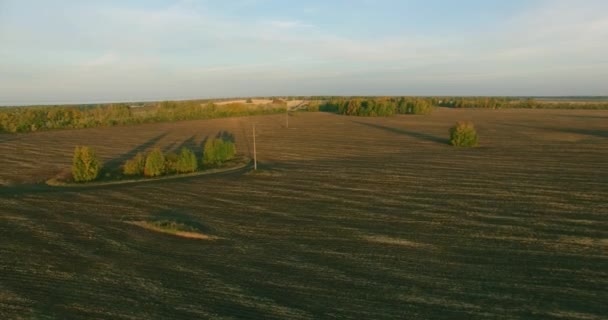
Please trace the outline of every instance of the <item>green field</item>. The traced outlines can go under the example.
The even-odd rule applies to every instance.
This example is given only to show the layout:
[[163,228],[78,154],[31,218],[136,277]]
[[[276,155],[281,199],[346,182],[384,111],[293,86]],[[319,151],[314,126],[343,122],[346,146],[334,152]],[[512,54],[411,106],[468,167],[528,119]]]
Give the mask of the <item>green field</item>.
[[[608,306],[608,110],[493,110],[440,108],[430,115],[364,118],[314,112],[293,114],[284,128],[285,114],[275,115],[0,135],[0,319],[236,319],[428,319],[606,319]],[[43,185],[44,181],[69,167],[75,144],[91,145],[106,164],[118,165],[138,152],[158,147],[168,152],[184,145],[196,150],[204,139],[223,131],[234,133],[239,153],[252,156],[252,123],[257,129],[256,142],[261,172],[253,174],[246,169],[223,174],[92,188],[59,188]],[[448,128],[460,120],[475,122],[480,138],[479,147],[466,149],[450,147],[448,143]],[[206,239],[187,238],[143,228],[132,221],[175,221],[210,238]]]

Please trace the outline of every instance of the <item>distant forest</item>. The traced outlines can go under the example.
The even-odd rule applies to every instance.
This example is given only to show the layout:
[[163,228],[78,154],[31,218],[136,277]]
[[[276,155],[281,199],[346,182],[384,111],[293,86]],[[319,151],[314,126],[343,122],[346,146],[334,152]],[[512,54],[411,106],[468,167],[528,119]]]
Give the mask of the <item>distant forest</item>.
[[[285,112],[286,108],[285,101],[270,97],[271,103],[263,105],[254,105],[246,103],[231,103],[219,105],[207,100],[172,101],[136,103],[121,103],[90,105],[72,105],[5,107],[0,108],[0,132],[16,133],[55,129],[101,127],[134,124],[204,119],[238,116],[269,114]],[[289,97],[284,100],[309,100],[307,111],[322,111],[355,116],[390,116],[396,114],[428,114],[436,107],[463,108],[487,108],[491,109],[510,108],[543,109],[608,109],[608,100],[604,97],[541,97],[537,98],[519,97],[352,97],[315,96],[311,97]]]
[[225,117],[270,114],[280,112],[285,112],[286,107],[285,102],[277,100],[265,105],[254,105],[243,103],[232,103],[221,105],[199,100],[189,101],[168,101],[156,103],[122,103],[98,105],[73,105],[41,106],[0,108],[0,132],[14,133],[19,132],[29,132],[54,129],[103,127],[134,124],[218,118]]

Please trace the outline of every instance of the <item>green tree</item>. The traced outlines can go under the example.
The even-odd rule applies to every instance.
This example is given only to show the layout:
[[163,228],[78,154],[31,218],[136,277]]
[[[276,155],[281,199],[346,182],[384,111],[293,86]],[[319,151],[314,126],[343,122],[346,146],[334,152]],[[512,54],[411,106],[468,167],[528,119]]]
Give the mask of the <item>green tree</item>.
[[96,154],[94,150],[86,146],[77,146],[74,151],[73,161],[72,168],[72,176],[76,182],[85,182],[95,180],[98,176],[100,172],[101,168],[101,163],[98,159]]
[[176,171],[179,173],[190,173],[196,171],[198,167],[197,159],[194,153],[189,149],[184,147],[180,151],[176,165]]
[[159,148],[155,148],[147,155],[145,165],[144,171],[144,175],[148,177],[153,177],[162,175],[165,171],[165,158],[162,152]]
[[228,160],[233,159],[236,153],[236,149],[234,143],[230,141],[226,141],[220,138],[213,139],[208,139],[204,146],[203,154],[203,158],[202,162],[204,166],[215,166],[220,165],[224,162]]
[[176,173],[177,171],[177,164],[179,157],[175,152],[170,152],[165,155],[165,173],[170,174]]
[[450,142],[453,146],[468,147],[472,147],[478,145],[478,136],[473,123],[469,122],[458,122],[454,127],[450,128]]
[[125,162],[123,166],[123,174],[129,176],[133,176],[137,175],[140,176],[144,174],[145,165],[146,161],[146,158],[144,154],[140,152],[141,153],[137,153],[135,157],[126,161]]

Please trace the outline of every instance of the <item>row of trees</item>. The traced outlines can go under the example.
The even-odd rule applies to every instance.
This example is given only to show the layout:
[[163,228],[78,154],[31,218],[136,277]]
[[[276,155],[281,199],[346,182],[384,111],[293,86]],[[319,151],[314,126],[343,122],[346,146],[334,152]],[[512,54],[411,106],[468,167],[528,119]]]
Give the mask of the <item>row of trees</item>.
[[437,104],[438,106],[458,108],[476,108],[495,109],[510,108],[533,109],[608,109],[608,102],[598,101],[582,101],[578,102],[570,101],[548,100],[541,100],[530,98],[500,97],[442,97]]
[[208,139],[204,145],[200,165],[194,152],[187,147],[183,147],[179,153],[170,152],[165,154],[159,148],[155,148],[147,154],[139,153],[132,158],[126,161],[123,166],[123,174],[126,176],[136,176],[155,177],[170,174],[182,174],[196,172],[200,167],[209,168],[219,166],[225,162],[233,159],[236,155],[236,148],[234,142],[219,138]]
[[285,102],[278,100],[266,105],[251,105],[240,103],[221,105],[196,100],[192,101],[168,101],[159,103],[125,104],[93,105],[71,106],[66,105],[62,106],[28,107],[0,108],[0,132],[28,132],[53,129],[101,127],[131,124],[185,120],[207,119],[214,118],[278,113],[285,111]]
[[126,161],[123,166],[123,174],[126,176],[139,176],[154,177],[166,174],[181,174],[195,172],[198,168],[198,162],[194,153],[190,149],[184,147],[177,153],[172,152],[165,154],[157,147],[147,154],[141,153],[136,154],[133,158]]
[[[146,154],[139,152],[133,158],[126,161],[122,167],[122,172],[124,176],[135,176],[156,177],[168,174],[182,174],[195,172],[201,168],[209,168],[219,166],[226,162],[235,158],[236,154],[236,149],[234,141],[228,140],[225,137],[219,136],[216,138],[208,139],[204,145],[201,161],[199,162],[194,152],[188,148],[184,147],[178,153],[172,152],[164,154],[160,148],[155,148]],[[72,167],[72,177],[75,182],[86,182],[96,180],[99,176],[103,168],[102,162],[101,162],[92,148],[85,146],[76,146],[74,153]]]
[[399,97],[401,98],[388,97],[378,98],[357,98],[345,98],[331,99],[320,105],[314,104],[309,108],[318,108],[319,111],[333,112],[345,115],[358,116],[391,116],[395,114],[427,114],[432,112],[435,101],[431,99],[427,98]]

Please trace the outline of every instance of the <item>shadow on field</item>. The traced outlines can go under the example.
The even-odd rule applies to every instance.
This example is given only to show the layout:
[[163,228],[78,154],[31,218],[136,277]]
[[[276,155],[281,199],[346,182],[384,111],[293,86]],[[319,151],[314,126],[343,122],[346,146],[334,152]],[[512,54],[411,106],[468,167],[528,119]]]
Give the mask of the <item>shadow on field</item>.
[[501,126],[516,128],[523,128],[537,130],[547,131],[561,133],[576,134],[589,136],[591,137],[608,138],[608,130],[587,129],[575,128],[563,128],[532,126],[528,125],[514,124],[500,123]]
[[196,143],[196,137],[197,136],[193,135],[191,137],[184,141],[179,145],[175,151],[178,152],[183,148],[187,148],[194,152],[199,151],[197,150],[201,148],[201,145]]
[[445,138],[438,137],[431,135],[423,133],[394,128],[365,122],[353,121],[355,123],[366,126],[402,135],[404,135],[420,140],[433,142],[441,144],[449,144],[449,139]]
[[2,134],[0,134],[0,143],[4,143],[9,142],[15,140],[16,140],[20,137],[16,136],[11,136],[10,134],[6,133]]
[[169,133],[164,133],[154,137],[134,148],[128,152],[120,156],[105,163],[104,166],[106,168],[116,168],[121,166],[125,161],[130,159],[134,157],[137,153],[142,152],[149,148],[153,146],[164,137]]
[[216,138],[221,139],[225,141],[235,143],[236,141],[234,136],[235,135],[227,131],[221,131],[217,134]]
[[558,117],[567,118],[583,119],[587,119],[592,120],[592,119],[597,120],[601,120],[608,119],[608,116],[596,115],[558,115]]
[[547,130],[560,131],[558,132],[569,133],[578,134],[590,136],[594,137],[607,138],[608,138],[608,130],[599,130],[577,129],[566,128],[562,129],[551,129],[547,128]]

